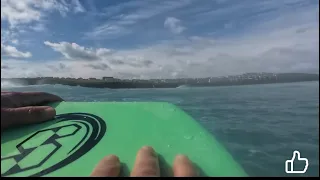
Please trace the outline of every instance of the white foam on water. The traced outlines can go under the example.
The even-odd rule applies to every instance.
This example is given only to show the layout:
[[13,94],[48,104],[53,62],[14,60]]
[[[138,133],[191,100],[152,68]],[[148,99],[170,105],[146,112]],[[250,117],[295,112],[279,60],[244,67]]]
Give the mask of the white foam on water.
[[7,88],[20,87],[24,87],[24,85],[14,82],[12,82],[8,80],[1,80],[1,88]]

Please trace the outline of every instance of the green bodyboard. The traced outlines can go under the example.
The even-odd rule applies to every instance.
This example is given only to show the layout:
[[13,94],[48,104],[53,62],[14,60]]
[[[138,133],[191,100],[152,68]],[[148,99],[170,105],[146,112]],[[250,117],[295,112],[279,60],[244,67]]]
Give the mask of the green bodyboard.
[[159,156],[162,176],[172,176],[171,167],[176,154],[185,154],[191,159],[199,170],[201,176],[248,176],[243,169],[214,137],[182,110],[169,103],[147,102],[137,103],[133,102],[62,102],[51,106],[56,108],[57,116],[54,120],[42,123],[30,125],[5,131],[1,135],[1,176],[89,176],[96,165],[104,156],[111,154],[117,155],[123,165],[121,172],[121,176],[128,176],[133,168],[136,154],[141,147],[146,145],[151,146],[155,149]]

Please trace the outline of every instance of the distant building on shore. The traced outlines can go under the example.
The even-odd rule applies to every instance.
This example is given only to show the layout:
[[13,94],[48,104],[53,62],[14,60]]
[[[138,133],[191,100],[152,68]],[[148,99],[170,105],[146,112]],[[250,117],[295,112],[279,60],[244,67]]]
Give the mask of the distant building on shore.
[[113,77],[102,77],[102,80],[106,80],[115,79]]
[[118,80],[112,77],[102,77],[102,80],[109,82],[114,82]]

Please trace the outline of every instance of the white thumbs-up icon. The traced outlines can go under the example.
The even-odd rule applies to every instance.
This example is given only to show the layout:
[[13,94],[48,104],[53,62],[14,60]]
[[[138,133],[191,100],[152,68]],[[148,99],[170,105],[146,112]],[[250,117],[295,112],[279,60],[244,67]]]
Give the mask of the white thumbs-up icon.
[[[286,160],[285,165],[285,172],[289,174],[302,174],[306,172],[308,168],[309,162],[308,164],[308,159],[306,158],[301,158],[300,156],[300,152],[296,150],[293,153],[293,155],[291,159],[290,160]],[[295,171],[294,168],[294,163],[297,163],[299,161],[304,161],[305,165],[304,169],[301,171]]]

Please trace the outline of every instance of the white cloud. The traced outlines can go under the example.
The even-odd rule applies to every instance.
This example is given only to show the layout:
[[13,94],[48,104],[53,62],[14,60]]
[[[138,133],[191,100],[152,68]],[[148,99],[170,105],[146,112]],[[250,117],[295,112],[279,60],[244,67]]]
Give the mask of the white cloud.
[[45,41],[44,44],[50,47],[54,50],[60,53],[66,58],[72,60],[90,60],[88,61],[96,60],[100,59],[112,53],[112,52],[110,49],[102,48],[95,49],[91,48],[86,48],[75,43],[62,42],[58,43],[54,43],[47,41]]
[[59,11],[63,15],[64,15],[71,10],[74,10],[74,12],[84,12],[85,10],[81,4],[78,0],[72,0],[70,4],[69,4],[64,1],[58,2],[60,1],[50,0],[1,0],[1,20],[7,20],[11,27],[13,27],[19,24],[25,24],[40,20],[44,17],[46,13],[54,11]]
[[16,32],[8,30],[5,30],[1,29],[1,43],[4,44],[9,43],[13,40],[17,39],[17,35],[18,36]]
[[11,26],[14,26],[20,23],[31,23],[29,22],[40,20],[41,16],[41,12],[32,7],[31,4],[33,4],[32,1],[28,0],[14,0],[12,1],[8,0],[5,0],[1,1],[1,20],[7,20]]
[[23,52],[16,49],[17,48],[9,45],[5,45],[1,44],[1,56],[4,56],[18,58],[28,58],[32,56],[33,55],[29,52]]
[[[75,13],[85,12],[84,8],[78,0],[67,1],[47,0],[1,0],[1,22],[7,22],[9,26],[7,29],[1,29],[1,40],[2,44],[5,44],[16,39],[20,34],[29,30],[33,30],[37,32],[44,31],[46,28],[44,24],[46,20],[48,14],[55,11],[60,12],[61,16],[65,16],[68,12],[72,11]],[[36,25],[27,25],[34,23]]]
[[[27,27],[37,32],[43,31],[46,29],[43,23],[44,19],[49,12],[58,11],[62,15],[66,15],[66,13],[73,9],[75,13],[82,12],[86,11],[78,0],[73,0],[70,5],[64,1],[59,2],[55,0],[1,0],[1,22],[7,21],[9,27],[6,29],[1,29],[1,56],[21,58],[28,58],[33,55],[29,52],[24,52],[17,50],[17,48],[10,45],[22,45],[29,40],[20,40],[19,37],[21,33],[25,32]],[[28,24],[33,24],[31,23],[36,23],[36,25],[28,26]]]
[[104,24],[94,28],[95,29],[91,32],[89,32],[85,33],[85,38],[94,39],[94,40],[98,39],[109,38],[116,38],[118,34],[119,35],[122,35],[127,34],[133,31],[129,30],[124,27],[115,23],[117,24]]
[[104,12],[97,14],[104,16],[108,18],[107,22],[99,25],[89,32],[85,33],[86,38],[93,39],[109,38],[113,38],[134,32],[130,29],[138,24],[151,19],[157,16],[165,14],[188,5],[193,2],[190,0],[186,0],[166,1],[168,0],[161,1],[157,1],[153,0],[152,2],[148,1],[130,1],[123,3],[118,4],[104,9]]
[[164,23],[164,27],[169,29],[172,33],[177,34],[179,34],[185,30],[186,28],[180,25],[180,22],[182,22],[178,19],[174,17],[167,17]]
[[19,44],[19,40],[18,39],[14,39],[10,42],[13,44],[18,45]]
[[[8,59],[1,62],[1,74],[3,78],[10,77],[37,77],[41,76],[68,77],[81,77],[85,78],[94,77],[110,76],[130,78],[137,77],[141,77],[138,73],[140,70],[139,69],[129,65],[122,65],[117,69],[112,69],[107,63],[102,61],[98,61],[90,62],[81,60],[77,61],[67,61],[63,60],[53,61],[46,61],[41,63],[32,61],[28,61],[12,59]],[[132,75],[129,77],[125,75]]]
[[37,24],[32,26],[29,26],[29,28],[37,32],[41,32],[46,30],[46,28],[44,24],[40,23]]
[[[19,60],[13,59],[7,59],[9,60],[1,61],[1,75],[6,75],[3,77],[28,77],[49,76],[54,76],[59,75],[63,76],[66,75],[70,76],[70,73],[68,72],[68,68],[65,63],[61,63],[56,61],[54,62],[44,62],[40,63],[32,61]],[[75,68],[77,67],[77,64],[75,64],[71,65]]]
[[79,1],[80,0],[72,0],[72,4],[74,5],[74,12],[76,13],[81,12],[85,12],[86,10],[85,9]]

